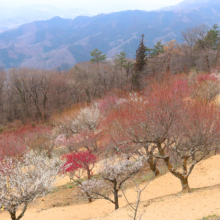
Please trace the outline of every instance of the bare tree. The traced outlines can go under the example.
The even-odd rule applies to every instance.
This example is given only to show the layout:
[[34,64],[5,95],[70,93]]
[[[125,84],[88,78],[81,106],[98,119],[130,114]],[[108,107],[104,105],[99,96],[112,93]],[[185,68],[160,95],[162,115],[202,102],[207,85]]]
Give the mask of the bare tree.
[[144,190],[145,190],[148,185],[153,179],[152,177],[150,180],[143,186],[145,187],[140,188],[140,184],[136,182],[134,178],[132,176],[131,178],[135,188],[136,194],[136,200],[135,205],[133,205],[129,202],[124,189],[122,187],[121,190],[128,204],[133,212],[133,216],[129,216],[134,220],[138,219],[141,220],[144,213],[142,214],[138,214],[138,211],[141,200],[141,195]]

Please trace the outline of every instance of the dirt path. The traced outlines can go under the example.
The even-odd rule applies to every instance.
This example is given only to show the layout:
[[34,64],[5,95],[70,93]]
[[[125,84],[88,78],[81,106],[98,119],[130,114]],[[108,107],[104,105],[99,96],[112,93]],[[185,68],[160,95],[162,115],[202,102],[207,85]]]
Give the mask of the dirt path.
[[[168,173],[158,178],[151,182],[142,195],[142,201],[140,209],[140,213],[146,211],[142,219],[155,219],[161,220],[180,219],[195,220],[211,214],[220,214],[220,187],[214,187],[209,189],[201,190],[188,194],[169,196],[165,198],[160,198],[148,205],[147,200],[176,193],[181,192],[181,186],[179,180]],[[27,210],[22,220],[61,220],[102,219],[108,220],[121,219],[132,219],[128,217],[129,209],[124,198],[120,198],[120,204],[121,208],[117,211],[114,211],[114,206],[110,202],[103,200],[97,200],[90,204],[84,204],[61,207],[56,207],[46,210],[42,210],[43,208],[40,203]],[[193,171],[189,179],[189,183],[192,188],[199,188],[207,186],[212,186],[220,183],[220,155],[214,156],[198,164]],[[127,189],[126,194],[130,202],[135,202],[135,192],[131,189]],[[10,220],[8,213],[2,213],[0,216],[0,220]],[[66,179],[61,181],[63,184],[70,180]]]

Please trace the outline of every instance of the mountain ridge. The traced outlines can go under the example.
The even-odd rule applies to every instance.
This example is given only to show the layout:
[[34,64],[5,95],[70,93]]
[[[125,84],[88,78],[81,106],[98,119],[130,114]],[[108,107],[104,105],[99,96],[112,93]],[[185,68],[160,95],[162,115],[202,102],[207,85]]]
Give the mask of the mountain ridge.
[[[90,17],[86,16],[79,16],[73,19],[64,19],[57,16],[51,19],[42,21],[37,21],[22,25],[18,28],[0,33],[0,63],[4,68],[21,67],[29,67],[51,69],[64,67],[69,68],[75,65],[76,63],[90,60],[90,53],[93,49],[98,48],[110,58],[121,51],[126,51],[128,57],[135,57],[135,52],[138,46],[141,34],[145,34],[146,45],[151,48],[156,42],[160,40],[164,43],[171,40],[175,39],[180,42],[182,41],[181,32],[187,28],[193,27],[198,25],[205,24],[210,27],[214,24],[220,22],[220,3],[214,0],[211,0],[207,8],[207,0],[196,9],[193,6],[190,11],[188,6],[187,10],[178,10],[178,4],[175,9],[169,10],[156,11],[130,10],[105,14],[101,14]],[[195,1],[185,1],[181,3],[194,5]],[[63,57],[62,59],[55,53],[61,53]],[[215,6],[213,9],[213,3]]]

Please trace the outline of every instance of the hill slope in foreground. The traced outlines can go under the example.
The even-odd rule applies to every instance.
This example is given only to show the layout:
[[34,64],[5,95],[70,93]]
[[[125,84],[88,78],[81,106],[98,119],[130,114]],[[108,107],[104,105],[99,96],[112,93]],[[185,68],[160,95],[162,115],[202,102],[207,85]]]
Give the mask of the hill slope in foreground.
[[[181,186],[179,181],[169,173],[159,177],[152,182],[151,182],[142,195],[142,200],[139,211],[142,213],[145,212],[142,219],[167,220],[192,220],[201,219],[202,217],[215,214],[220,216],[220,154],[203,161],[195,167],[189,179],[189,183],[192,188],[194,188],[191,193],[183,194],[179,193],[181,190]],[[129,208],[124,198],[120,198],[121,209],[114,211],[114,206],[110,202],[103,200],[97,200],[90,204],[81,204],[62,207],[56,207],[44,210],[45,206],[45,202],[38,202],[30,207],[25,214],[22,220],[46,220],[50,219],[63,220],[76,220],[89,219],[98,220],[102,219],[107,220],[118,219],[127,220],[131,219],[129,216]],[[126,192],[130,202],[135,202],[135,193],[132,189],[128,189]],[[2,220],[10,220],[9,213],[1,213],[0,218]],[[60,184],[65,184],[65,179]]]

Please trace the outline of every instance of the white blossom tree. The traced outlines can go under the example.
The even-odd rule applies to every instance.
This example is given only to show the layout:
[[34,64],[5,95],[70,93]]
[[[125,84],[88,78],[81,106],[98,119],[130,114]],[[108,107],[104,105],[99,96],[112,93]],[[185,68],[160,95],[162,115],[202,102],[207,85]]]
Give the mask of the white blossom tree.
[[85,130],[95,131],[96,130],[98,125],[99,125],[100,119],[100,115],[101,117],[100,110],[95,106],[91,106],[93,107],[89,107],[81,109],[79,113],[76,118],[72,121],[72,126],[71,128],[73,133],[77,133],[81,132]]
[[94,105],[89,107],[83,108],[77,113],[75,117],[71,118],[67,118],[59,123],[58,125],[58,129],[62,136],[57,136],[59,137],[55,141],[57,145],[63,145],[67,147],[70,151],[77,151],[81,148],[83,147],[90,151],[91,152],[97,152],[98,148],[97,144],[97,140],[100,134],[100,132],[98,129],[99,126],[101,121],[101,113],[97,106],[95,105]]
[[97,108],[98,107],[94,105],[89,107],[83,108],[74,116],[76,117],[67,117],[63,120],[58,123],[58,127],[59,133],[65,134],[68,136],[72,135],[73,134],[77,134],[82,132],[86,130],[93,131],[95,131],[97,128],[100,122],[101,116],[100,110]]
[[[119,208],[119,197],[118,193],[121,188],[123,183],[124,183],[130,178],[139,172],[139,170],[143,168],[143,164],[142,159],[136,160],[137,161],[128,160],[126,155],[125,154],[123,158],[113,157],[104,160],[99,169],[100,175],[100,179],[96,179],[85,181],[82,183],[81,188],[83,192],[85,192],[89,193],[89,195],[95,199],[105,199],[109,201],[115,205],[115,210]],[[108,191],[112,191],[114,199],[113,197],[112,199],[110,195],[107,195]]]
[[[26,152],[21,159],[4,158],[0,163],[0,207],[1,211],[8,211],[10,214],[12,220],[19,220],[23,217],[29,203],[33,202],[37,197],[41,195],[43,196],[53,189],[55,181],[57,180],[57,176],[60,172],[63,165],[63,162],[58,158],[54,157],[51,159],[47,158],[46,152],[41,152],[40,154],[34,151]],[[17,217],[17,209],[23,206],[21,213]]]

